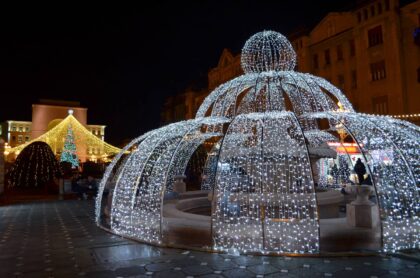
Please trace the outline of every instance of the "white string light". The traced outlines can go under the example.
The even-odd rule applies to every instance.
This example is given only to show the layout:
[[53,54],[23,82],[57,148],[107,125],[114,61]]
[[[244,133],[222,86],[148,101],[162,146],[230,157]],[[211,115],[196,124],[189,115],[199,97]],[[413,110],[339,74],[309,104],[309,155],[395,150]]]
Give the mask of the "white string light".
[[[334,144],[342,147],[347,156],[340,158],[342,163],[351,163],[343,139],[351,140],[361,153],[371,175],[376,190],[382,225],[382,251],[392,251],[419,247],[420,207],[418,187],[420,183],[420,129],[415,125],[393,118],[355,113],[351,104],[341,91],[325,80],[309,74],[294,72],[296,55],[285,37],[273,31],[264,31],[253,36],[245,44],[242,54],[242,64],[245,74],[221,85],[208,95],[200,107],[194,120],[179,122],[152,131],[133,141],[123,151],[136,147],[134,151],[124,156],[120,153],[108,168],[101,183],[97,203],[96,218],[99,225],[106,227],[115,233],[158,245],[174,245],[163,237],[164,229],[162,211],[165,192],[171,192],[175,175],[185,174],[188,162],[198,147],[208,143],[207,160],[203,169],[202,190],[214,190],[211,220],[213,243],[212,249],[217,251],[252,252],[263,254],[275,253],[279,254],[292,253],[302,254],[319,252],[320,239],[316,197],[314,186],[313,169],[317,169],[308,157],[322,147]],[[105,187],[112,193],[107,202],[103,201]],[[386,152],[392,159],[385,162],[380,156]],[[111,218],[106,222],[106,207]],[[324,185],[324,176],[317,181]],[[112,203],[110,209],[104,203]]]

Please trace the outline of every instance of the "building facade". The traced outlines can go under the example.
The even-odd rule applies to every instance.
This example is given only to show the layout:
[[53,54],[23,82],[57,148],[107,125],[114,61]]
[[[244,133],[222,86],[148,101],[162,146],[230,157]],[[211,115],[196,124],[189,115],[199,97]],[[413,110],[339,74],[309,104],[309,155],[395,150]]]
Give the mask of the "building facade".
[[373,1],[366,1],[351,11],[339,13],[330,13],[314,28],[306,34],[291,35],[291,40],[298,57],[298,71],[308,72],[325,78],[344,91],[357,110],[366,113],[393,115],[418,114],[420,110],[420,47],[414,37],[415,30],[420,27],[420,1],[416,1],[403,7],[399,7],[399,0],[377,0]]
[[[398,0],[374,0],[372,1],[362,1],[352,10],[345,12],[333,12],[328,14],[312,29],[289,34],[289,38],[292,43],[297,55],[297,70],[310,73],[325,78],[342,90],[353,104],[357,111],[374,114],[393,115],[420,124],[420,0],[401,7]],[[192,118],[191,113],[182,113],[182,111],[197,111],[196,99],[203,99],[217,86],[243,73],[240,64],[240,55],[233,55],[229,50],[224,49],[216,67],[211,69],[208,74],[208,88],[195,92],[189,93],[188,97],[178,96],[177,118],[166,117],[165,123]],[[174,110],[173,101],[168,101],[165,105],[163,114],[167,111]],[[184,104],[190,108],[186,109],[179,106]]]
[[[10,120],[3,122],[0,126],[0,135],[5,141],[6,149],[15,147],[30,141],[42,135],[53,128],[68,116],[69,110],[73,110],[73,116],[93,134],[104,142],[106,125],[87,125],[87,108],[81,107],[79,102],[48,100],[40,100],[40,103],[32,105],[32,121],[18,121]],[[86,150],[80,150],[84,153],[85,151],[88,157],[101,153],[99,149],[92,148],[88,146]]]

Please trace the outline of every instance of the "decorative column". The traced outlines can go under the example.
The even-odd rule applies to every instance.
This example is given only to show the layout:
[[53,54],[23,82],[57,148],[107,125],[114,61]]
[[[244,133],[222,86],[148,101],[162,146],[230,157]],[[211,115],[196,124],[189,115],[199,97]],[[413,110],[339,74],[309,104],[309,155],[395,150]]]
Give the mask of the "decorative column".
[[374,188],[368,185],[357,185],[356,190],[357,195],[357,199],[349,204],[347,204],[347,212],[346,219],[347,217],[347,222],[350,226],[355,227],[373,228],[379,225],[379,213],[377,205],[369,200],[369,196]]

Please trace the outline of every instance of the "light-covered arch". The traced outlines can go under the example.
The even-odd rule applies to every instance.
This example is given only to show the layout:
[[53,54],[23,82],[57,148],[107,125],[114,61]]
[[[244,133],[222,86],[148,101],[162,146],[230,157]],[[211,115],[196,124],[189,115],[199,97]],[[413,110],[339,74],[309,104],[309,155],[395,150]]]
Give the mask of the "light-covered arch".
[[[409,148],[415,146],[419,147],[420,140],[407,137],[402,142],[398,139],[402,134],[398,131],[392,131],[393,125],[387,125],[377,116],[364,117],[354,113],[324,112],[326,113],[314,113],[311,117],[320,118],[330,117],[341,123],[346,130],[354,139],[367,160],[368,166],[373,176],[373,181],[376,191],[379,205],[382,229],[382,250],[386,252],[403,249],[418,248],[419,240],[419,236],[418,231],[420,227],[419,216],[420,212],[417,200],[419,200],[418,186],[413,172],[412,173],[413,165],[410,165],[410,161],[414,161],[418,162],[419,157],[414,153],[410,152]],[[383,160],[386,155],[387,160]]]
[[317,207],[308,153],[303,134],[298,122],[291,112],[272,112],[270,113],[255,113],[237,116],[229,127],[221,147],[217,172],[214,198],[215,202],[215,211],[212,221],[215,249],[227,251],[233,249],[246,252],[311,253],[319,251],[319,240]]

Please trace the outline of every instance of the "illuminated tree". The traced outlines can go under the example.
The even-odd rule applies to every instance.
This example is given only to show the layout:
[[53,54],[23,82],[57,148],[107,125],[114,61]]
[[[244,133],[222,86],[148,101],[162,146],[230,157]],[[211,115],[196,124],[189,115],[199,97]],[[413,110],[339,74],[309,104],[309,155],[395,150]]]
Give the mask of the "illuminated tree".
[[350,169],[345,156],[338,156],[339,166],[339,170],[338,172],[340,181],[342,184],[349,183]]
[[69,124],[63,150],[60,160],[62,162],[68,162],[72,164],[72,168],[75,168],[79,166],[78,158],[76,152],[76,146],[74,140],[74,138],[75,140],[71,124],[70,126]]

